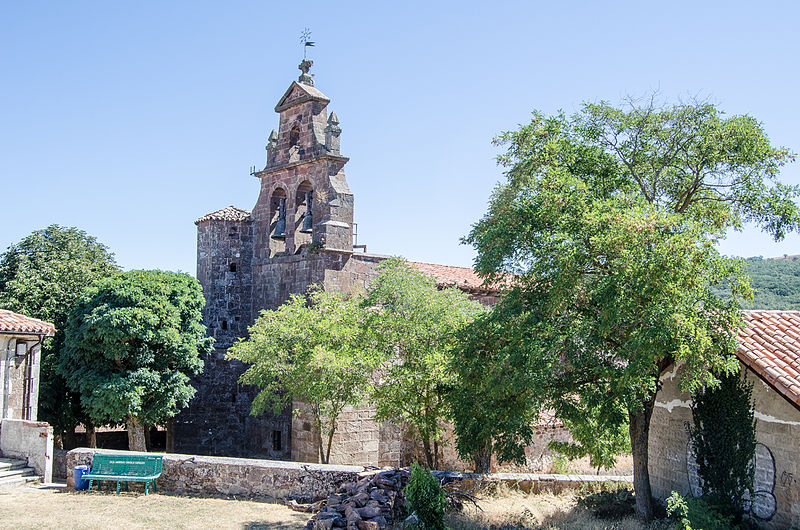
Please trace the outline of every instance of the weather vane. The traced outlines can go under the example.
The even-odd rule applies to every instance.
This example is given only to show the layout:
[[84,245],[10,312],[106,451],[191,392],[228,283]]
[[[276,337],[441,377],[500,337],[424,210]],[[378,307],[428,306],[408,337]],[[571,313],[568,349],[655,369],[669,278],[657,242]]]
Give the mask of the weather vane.
[[304,54],[304,61],[306,58],[307,48],[315,45],[315,42],[311,41],[311,33],[310,29],[306,27],[302,32],[300,37],[300,41],[303,46]]

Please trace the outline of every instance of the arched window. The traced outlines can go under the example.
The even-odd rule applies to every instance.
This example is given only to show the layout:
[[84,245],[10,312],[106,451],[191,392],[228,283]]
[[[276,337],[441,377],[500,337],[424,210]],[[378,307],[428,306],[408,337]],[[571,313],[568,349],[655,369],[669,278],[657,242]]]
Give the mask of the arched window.
[[270,207],[269,244],[271,257],[276,253],[285,251],[285,240],[287,227],[286,218],[287,205],[286,202],[286,193],[282,188],[278,188],[273,191],[270,201]]

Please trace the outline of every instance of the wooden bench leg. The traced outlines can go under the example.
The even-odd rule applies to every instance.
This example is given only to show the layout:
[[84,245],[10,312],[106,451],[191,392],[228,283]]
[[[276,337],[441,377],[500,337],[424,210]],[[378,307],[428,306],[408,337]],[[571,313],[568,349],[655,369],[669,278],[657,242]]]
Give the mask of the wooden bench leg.
[[149,481],[147,482],[145,482],[145,494],[147,497],[149,490]]
[[120,481],[117,481],[117,485],[116,492],[118,495],[120,491]]
[[155,480],[154,478],[152,482],[153,486],[153,491],[156,492],[157,492],[157,489]]
[[89,481],[88,493],[92,493],[91,492],[93,481],[91,478]]
[[128,482],[124,482],[125,490],[126,492],[129,491],[128,484]]

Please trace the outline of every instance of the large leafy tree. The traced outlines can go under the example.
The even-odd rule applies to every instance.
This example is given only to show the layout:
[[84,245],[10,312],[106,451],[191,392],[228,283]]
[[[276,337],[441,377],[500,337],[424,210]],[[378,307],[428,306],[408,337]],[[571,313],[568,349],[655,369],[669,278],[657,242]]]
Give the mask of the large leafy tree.
[[264,310],[249,331],[249,338],[237,342],[228,350],[228,358],[251,364],[239,380],[243,383],[258,386],[260,390],[252,404],[252,415],[271,409],[278,414],[290,407],[294,401],[302,401],[303,407],[297,412],[309,413],[313,420],[321,463],[329,463],[331,448],[338,418],[346,406],[358,405],[365,399],[374,362],[369,342],[365,334],[367,313],[363,306],[363,297],[357,294],[347,295],[337,292],[328,292],[312,287],[306,296],[294,295],[276,310]]
[[144,426],[163,422],[175,416],[193,397],[195,389],[189,385],[189,377],[196,374],[203,368],[203,357],[212,351],[213,339],[206,336],[201,312],[205,302],[200,284],[188,274],[159,271],[134,270],[99,280],[84,292],[72,309],[67,322],[65,345],[61,353],[59,368],[72,389],[80,394],[82,406],[95,424],[127,424],[130,450],[145,451]]
[[379,275],[371,282],[367,302],[369,306],[375,308],[371,315],[370,328],[375,334],[382,361],[376,375],[376,382],[372,398],[376,406],[376,419],[387,420],[406,425],[412,435],[421,440],[428,468],[438,468],[438,444],[449,409],[446,397],[456,381],[455,374],[450,367],[450,360],[455,350],[457,332],[481,312],[481,305],[456,288],[438,289],[435,280],[416,269],[400,258],[390,258],[379,265]]
[[[718,384],[716,376],[734,370],[735,329],[741,325],[737,303],[750,292],[739,262],[721,257],[713,246],[728,230],[753,221],[777,239],[798,228],[797,187],[778,182],[780,167],[793,157],[786,149],[772,147],[760,123],[748,116],[725,117],[714,105],[699,102],[659,107],[651,101],[643,105],[632,101],[624,109],[604,103],[585,105],[575,116],[534,114],[530,123],[497,139],[509,149],[499,160],[507,168],[507,180],[494,191],[487,214],[475,225],[466,240],[477,248],[476,269],[487,277],[509,272],[516,273],[507,301],[519,309],[509,324],[527,326],[526,342],[532,343],[512,355],[525,356],[535,352],[532,363],[521,357],[534,398],[529,407],[550,407],[573,422],[592,417],[599,430],[614,432],[627,418],[633,456],[637,511],[644,519],[653,516],[647,463],[649,425],[661,370],[673,361],[686,363],[682,386],[689,391]],[[723,301],[712,294],[711,288],[727,279],[731,297]],[[525,428],[521,424],[508,423],[506,437]]]
[[107,247],[77,228],[52,225],[44,229],[35,231],[6,250],[0,257],[0,307],[52,322],[57,328],[56,336],[44,342],[40,367],[39,418],[50,423],[59,435],[72,434],[77,424],[84,423],[91,429],[91,422],[81,408],[78,394],[69,390],[64,379],[56,370],[60,353],[64,345],[67,316],[82,291],[96,280],[115,274],[119,269]]

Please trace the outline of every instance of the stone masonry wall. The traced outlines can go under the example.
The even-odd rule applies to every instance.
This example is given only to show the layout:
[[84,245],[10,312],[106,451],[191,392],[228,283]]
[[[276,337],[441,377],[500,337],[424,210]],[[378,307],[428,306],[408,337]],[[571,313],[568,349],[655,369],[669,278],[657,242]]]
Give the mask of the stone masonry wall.
[[[333,466],[252,459],[201,456],[178,454],[165,454],[163,458],[163,469],[161,477],[155,481],[160,492],[187,494],[228,495],[282,499],[292,497],[312,501],[324,498],[335,492],[342,483],[356,481],[364,468],[357,466]],[[90,465],[96,452],[116,454],[138,454],[131,452],[77,448],[67,453],[67,486],[73,488],[73,468],[77,465]]]
[[[794,527],[800,523],[800,423],[800,411],[749,370],[746,374],[753,385],[758,444],[756,455],[755,497],[750,513],[762,528],[777,529]],[[678,389],[680,369],[672,366],[661,376],[662,388],[659,392],[651,423],[649,450],[650,477],[654,496],[664,500],[673,490],[681,494],[699,495],[700,489],[693,458],[688,442],[687,426],[691,424],[690,396]]]

